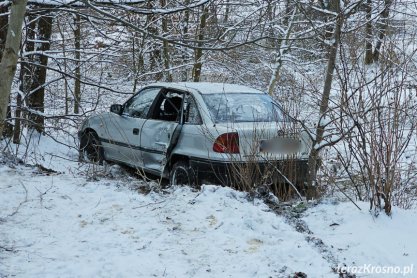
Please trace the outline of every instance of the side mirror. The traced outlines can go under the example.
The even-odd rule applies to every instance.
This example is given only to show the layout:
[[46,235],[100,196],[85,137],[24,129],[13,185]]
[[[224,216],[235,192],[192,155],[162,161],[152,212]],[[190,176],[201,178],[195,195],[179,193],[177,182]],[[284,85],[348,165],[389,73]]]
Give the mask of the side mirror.
[[110,110],[111,112],[116,114],[121,115],[123,111],[123,106],[119,104],[113,104],[112,106],[111,104]]

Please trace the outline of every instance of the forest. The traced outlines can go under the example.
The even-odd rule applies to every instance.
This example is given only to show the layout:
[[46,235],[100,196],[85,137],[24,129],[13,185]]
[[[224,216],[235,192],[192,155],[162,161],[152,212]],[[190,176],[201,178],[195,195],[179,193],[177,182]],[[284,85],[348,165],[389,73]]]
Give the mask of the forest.
[[[281,103],[286,111],[311,131],[313,146],[310,154],[309,167],[318,173],[309,182],[326,192],[339,191],[355,200],[368,201],[376,211],[383,210],[389,215],[392,205],[407,208],[413,207],[416,196],[416,164],[415,137],[417,88],[416,79],[416,2],[385,0],[324,1],[260,0],[185,0],[181,1],[109,0],[92,1],[44,0],[0,1],[0,76],[0,106],[4,151],[17,154],[18,146],[34,140],[36,132],[57,142],[77,148],[76,131],[81,121],[88,115],[107,110],[111,104],[125,99],[144,85],[155,82],[202,81],[244,84],[267,92]],[[24,160],[31,154],[23,152],[20,158]],[[324,162],[316,166],[319,158]]]

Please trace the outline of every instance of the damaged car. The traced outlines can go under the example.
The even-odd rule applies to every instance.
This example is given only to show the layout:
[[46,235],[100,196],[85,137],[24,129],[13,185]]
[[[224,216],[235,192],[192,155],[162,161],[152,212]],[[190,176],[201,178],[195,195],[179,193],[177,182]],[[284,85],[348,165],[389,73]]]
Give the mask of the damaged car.
[[225,185],[259,179],[270,179],[269,184],[279,180],[290,181],[299,184],[305,182],[308,156],[311,146],[311,141],[306,131],[298,127],[295,121],[284,113],[280,105],[266,93],[241,85],[217,83],[185,83],[157,83],[146,86],[122,104],[112,104],[109,112],[95,115],[88,118],[82,123],[78,133],[80,144],[80,158],[97,163],[110,161],[134,167],[169,180],[169,184],[197,186],[206,182],[213,182]]

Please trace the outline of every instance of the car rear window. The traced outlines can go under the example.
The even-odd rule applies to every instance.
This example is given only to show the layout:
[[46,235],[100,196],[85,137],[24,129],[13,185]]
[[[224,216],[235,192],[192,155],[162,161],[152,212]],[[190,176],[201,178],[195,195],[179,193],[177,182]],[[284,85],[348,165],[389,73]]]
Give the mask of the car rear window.
[[229,94],[225,93],[219,93],[217,94],[204,94],[203,98],[215,123],[234,122],[269,122],[284,121],[289,120],[284,115],[281,109],[273,100],[269,95],[264,94],[242,93],[233,93]]

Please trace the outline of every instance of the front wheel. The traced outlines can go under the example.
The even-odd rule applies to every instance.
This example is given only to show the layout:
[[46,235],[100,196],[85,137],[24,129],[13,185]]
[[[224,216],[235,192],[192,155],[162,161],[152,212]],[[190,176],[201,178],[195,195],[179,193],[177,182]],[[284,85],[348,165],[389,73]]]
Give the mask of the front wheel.
[[89,132],[84,135],[84,136],[81,143],[80,149],[80,153],[82,160],[102,165],[104,159],[103,150],[101,143],[97,135],[93,132]]
[[169,182],[172,187],[172,185],[189,186],[194,188],[198,188],[194,170],[193,170],[187,162],[183,161],[177,161],[173,166],[170,172]]

